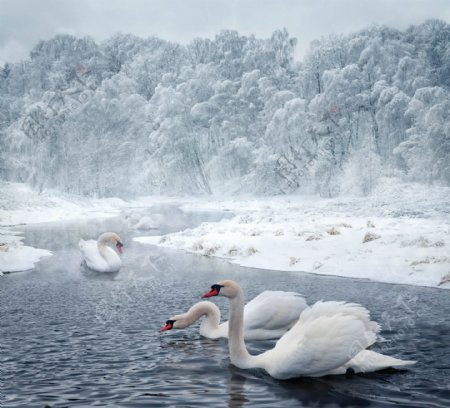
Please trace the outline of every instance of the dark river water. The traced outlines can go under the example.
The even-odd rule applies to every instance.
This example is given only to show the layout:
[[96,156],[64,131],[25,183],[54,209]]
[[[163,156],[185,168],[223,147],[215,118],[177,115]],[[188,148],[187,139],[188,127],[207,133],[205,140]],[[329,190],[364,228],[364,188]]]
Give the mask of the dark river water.
[[[33,271],[11,274],[0,278],[1,407],[84,407],[99,406],[122,407],[173,406],[254,407],[450,407],[450,291],[296,273],[268,271],[230,265],[226,261],[143,245],[132,241],[133,236],[157,234],[196,225],[203,221],[221,218],[224,214],[204,213],[184,213],[175,207],[152,208],[160,214],[161,230],[142,233],[130,230],[122,217],[93,221],[42,224],[24,227],[26,244],[54,251],[54,255],[42,260]],[[278,381],[259,371],[242,371],[230,365],[226,340],[214,341],[200,337],[197,324],[189,329],[162,333],[157,331],[172,314],[186,311],[214,283],[225,278],[234,279],[242,285],[249,299],[266,289],[294,290],[303,293],[310,304],[320,299],[358,302],[371,310],[373,318],[383,325],[383,341],[377,342],[372,350],[401,358],[418,360],[418,364],[405,371],[389,370],[368,375],[344,376]],[[79,238],[92,238],[107,230],[119,232],[125,244],[122,270],[116,275],[93,273],[80,269],[80,255],[77,245]],[[271,347],[273,342],[248,342],[250,352],[257,353]],[[228,309],[227,299],[215,298],[225,317]]]

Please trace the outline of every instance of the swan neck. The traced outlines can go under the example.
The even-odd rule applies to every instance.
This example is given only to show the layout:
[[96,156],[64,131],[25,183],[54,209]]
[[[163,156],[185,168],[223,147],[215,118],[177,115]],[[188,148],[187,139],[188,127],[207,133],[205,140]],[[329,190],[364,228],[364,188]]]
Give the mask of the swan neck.
[[231,363],[240,368],[249,368],[253,366],[252,356],[247,351],[244,340],[244,308],[245,302],[243,293],[241,289],[236,296],[230,299],[230,308],[229,331],[229,350]]
[[100,254],[105,258],[107,257],[107,247],[106,242],[100,241],[98,241],[97,244],[98,249]]
[[200,334],[207,336],[213,336],[215,332],[219,330],[220,318],[221,317],[219,308],[215,305],[209,302],[204,302],[201,309],[196,313],[198,313],[195,317],[195,321],[204,316],[205,316],[200,325]]
[[189,309],[182,317],[185,328],[186,327],[191,325],[201,318],[203,316],[205,316],[200,326],[200,331],[203,328],[207,330],[217,330],[220,322],[220,311],[216,305],[208,301],[204,301],[196,304]]

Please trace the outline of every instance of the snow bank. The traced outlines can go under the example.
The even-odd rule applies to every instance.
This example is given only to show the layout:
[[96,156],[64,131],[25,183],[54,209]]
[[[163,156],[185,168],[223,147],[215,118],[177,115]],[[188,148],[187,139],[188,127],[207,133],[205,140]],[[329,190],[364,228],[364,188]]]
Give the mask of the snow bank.
[[[167,235],[135,238],[139,242],[184,250],[201,255],[222,257],[240,265],[277,270],[299,271],[370,279],[379,281],[430,286],[450,287],[450,188],[443,187],[427,188],[418,184],[399,184],[397,180],[385,179],[370,197],[352,196],[330,199],[294,196],[251,198],[188,198],[146,197],[130,202],[117,199],[89,199],[48,191],[38,194],[22,184],[0,183],[0,272],[30,269],[43,256],[51,255],[49,251],[24,246],[21,238],[16,231],[12,232],[9,227],[14,225],[81,218],[111,216],[126,208],[147,207],[156,204],[181,204],[181,209],[193,211],[232,211],[235,217],[217,222],[204,223],[198,227]],[[145,219],[141,226],[151,227],[158,221],[155,214],[152,219]]]
[[51,255],[51,252],[43,249],[38,249],[31,247],[22,245],[22,237],[18,236],[18,233],[4,229],[0,229],[0,275],[6,272],[14,272],[32,269],[41,257]]
[[[229,209],[236,214],[233,218],[215,222],[204,223],[197,228],[160,236],[134,238],[138,242],[185,250],[190,252],[208,256],[218,256],[243,266],[280,270],[299,271],[368,279],[386,282],[430,286],[437,286],[445,275],[450,272],[450,234],[450,188],[427,188],[413,184],[394,185],[387,179],[382,187],[372,197],[347,197],[336,199],[319,199],[315,197],[289,197],[250,199],[200,200],[185,203],[183,209]],[[450,283],[445,283],[441,287],[450,287]]]
[[39,194],[24,184],[16,183],[0,183],[0,226],[8,226],[74,219],[90,217],[111,216],[117,213],[118,209],[127,205],[126,201],[116,198],[90,199],[73,195],[47,190]]

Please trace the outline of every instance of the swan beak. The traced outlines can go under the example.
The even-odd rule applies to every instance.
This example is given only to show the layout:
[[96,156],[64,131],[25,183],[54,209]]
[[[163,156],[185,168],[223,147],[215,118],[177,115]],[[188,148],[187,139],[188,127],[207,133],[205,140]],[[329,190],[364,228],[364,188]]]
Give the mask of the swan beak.
[[122,254],[123,252],[123,244],[121,242],[117,242],[116,246],[118,251]]
[[207,298],[215,296],[218,296],[219,292],[216,288],[212,288],[210,291],[202,295],[202,298]]
[[167,324],[158,331],[162,332],[164,331],[171,330],[173,327],[173,322],[170,321],[166,323]]

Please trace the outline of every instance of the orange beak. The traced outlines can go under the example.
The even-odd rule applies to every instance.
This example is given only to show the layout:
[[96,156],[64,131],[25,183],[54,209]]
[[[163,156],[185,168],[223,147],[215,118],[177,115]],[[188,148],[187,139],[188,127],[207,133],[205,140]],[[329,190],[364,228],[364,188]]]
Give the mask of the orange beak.
[[164,331],[171,330],[173,327],[173,323],[168,323],[158,331],[162,332]]
[[212,289],[208,292],[202,295],[202,298],[207,298],[211,297],[216,296],[220,293],[219,292],[218,290],[213,288],[214,289]]

